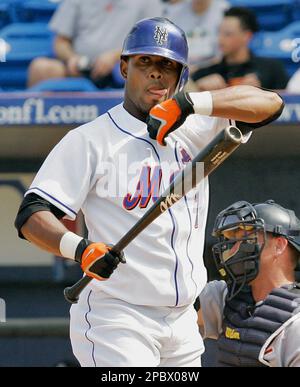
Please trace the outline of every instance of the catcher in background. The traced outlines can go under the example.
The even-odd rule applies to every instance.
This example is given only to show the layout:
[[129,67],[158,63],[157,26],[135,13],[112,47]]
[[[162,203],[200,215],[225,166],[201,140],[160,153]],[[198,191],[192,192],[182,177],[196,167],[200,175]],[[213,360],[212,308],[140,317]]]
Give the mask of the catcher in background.
[[271,200],[264,203],[253,204],[243,201],[237,202],[220,212],[216,219],[212,234],[218,238],[218,242],[212,247],[215,263],[224,281],[213,281],[207,284],[200,296],[199,326],[205,337],[218,340],[218,365],[225,367],[300,367],[300,286],[295,279],[295,269],[299,261],[300,253],[300,221],[292,210],[286,209]]

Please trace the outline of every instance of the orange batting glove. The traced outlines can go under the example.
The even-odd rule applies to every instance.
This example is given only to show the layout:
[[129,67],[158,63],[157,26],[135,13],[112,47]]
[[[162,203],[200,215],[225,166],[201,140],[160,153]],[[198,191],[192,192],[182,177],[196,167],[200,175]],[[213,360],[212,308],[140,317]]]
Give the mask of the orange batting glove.
[[171,99],[169,99],[155,106],[151,109],[147,118],[147,129],[149,133],[150,138],[157,140],[160,145],[165,146],[165,139],[168,135],[170,133],[175,130],[183,124],[189,114],[194,114],[193,104],[188,94],[189,93],[180,92]]
[[121,252],[118,254],[110,251],[112,248],[103,243],[92,243],[86,240],[85,241],[91,243],[86,247],[85,247],[82,253],[77,250],[76,253],[76,259],[81,265],[82,270],[89,276],[98,280],[103,281],[108,279],[116,268],[120,262],[126,263],[123,252]]

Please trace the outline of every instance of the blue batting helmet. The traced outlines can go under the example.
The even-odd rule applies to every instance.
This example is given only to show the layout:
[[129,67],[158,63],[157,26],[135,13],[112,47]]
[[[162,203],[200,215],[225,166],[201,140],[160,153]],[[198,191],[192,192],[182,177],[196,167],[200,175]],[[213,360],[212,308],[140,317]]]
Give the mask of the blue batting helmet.
[[145,19],[138,21],[131,30],[127,36],[124,42],[121,56],[127,56],[141,54],[158,55],[175,61],[182,65],[182,69],[177,87],[180,91],[187,81],[189,73],[188,66],[188,46],[186,37],[183,30],[166,18],[154,17],[156,18]]

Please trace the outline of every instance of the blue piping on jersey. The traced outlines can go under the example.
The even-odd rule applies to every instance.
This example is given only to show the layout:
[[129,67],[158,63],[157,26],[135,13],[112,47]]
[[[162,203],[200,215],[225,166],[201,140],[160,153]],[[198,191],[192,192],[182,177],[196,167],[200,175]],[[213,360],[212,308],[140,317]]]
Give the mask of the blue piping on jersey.
[[48,196],[48,197],[52,199],[56,202],[63,206],[63,207],[67,209],[71,212],[76,216],[77,216],[77,213],[54,197],[41,189],[37,187],[33,187],[31,188],[26,192],[29,192],[33,190],[37,190]]
[[[187,256],[192,268],[191,274],[191,278],[194,283],[195,287],[195,292],[198,292],[197,291],[197,285],[193,277],[194,267],[194,265],[189,255],[189,245],[191,237],[193,225],[192,227],[192,219],[190,211],[188,204],[186,195],[185,194],[184,199],[187,208],[190,224],[190,230],[186,245],[186,252]],[[175,147],[175,151],[174,149],[175,156],[179,169],[181,169],[178,156],[177,147],[178,142],[176,140]],[[195,294],[196,297],[196,293]]]
[[[172,221],[173,227],[171,238],[171,245],[172,249],[174,252],[176,261],[175,262],[174,280],[175,284],[176,295],[176,299],[175,306],[177,306],[178,305],[179,295],[177,279],[178,260],[178,256],[176,252],[174,240],[176,225],[174,219],[174,217],[170,209],[168,211],[170,215]],[[115,126],[122,132],[138,140],[144,141],[145,142],[152,147],[158,159],[160,165],[161,165],[161,161],[158,152],[153,144],[149,141],[143,138],[136,136],[133,134],[121,128],[115,121],[111,115],[110,112],[106,112]]]
[[161,163],[159,154],[158,153],[156,149],[152,143],[147,140],[140,137],[136,136],[133,134],[121,128],[115,121],[111,115],[110,112],[107,112],[107,113],[111,120],[118,129],[124,133],[130,136],[136,138],[134,139],[140,140],[145,142],[149,145],[151,146],[155,153],[159,161],[159,163]]
[[91,329],[91,325],[88,319],[88,314],[91,312],[90,297],[92,293],[92,290],[90,290],[90,291],[87,298],[87,302],[89,309],[87,313],[85,315],[85,319],[88,325],[88,329],[86,330],[85,335],[86,339],[91,343],[92,343],[92,356],[93,362],[95,367],[97,367],[95,357],[95,344],[88,336],[88,334]]
[[174,217],[172,213],[169,208],[169,214],[170,214],[173,226],[173,229],[171,237],[171,246],[175,254],[176,260],[175,264],[174,279],[176,291],[176,299],[175,306],[179,305],[178,304],[179,298],[178,283],[177,279],[178,265],[178,256],[175,249],[174,239],[176,227],[176,225]]

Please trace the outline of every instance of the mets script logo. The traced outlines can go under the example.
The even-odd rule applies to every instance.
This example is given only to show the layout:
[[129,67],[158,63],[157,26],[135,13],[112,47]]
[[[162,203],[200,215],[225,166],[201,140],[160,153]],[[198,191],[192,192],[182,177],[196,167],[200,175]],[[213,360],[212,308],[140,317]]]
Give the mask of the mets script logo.
[[168,32],[166,28],[158,26],[156,26],[155,29],[154,38],[158,45],[163,45],[166,41],[167,43],[168,37]]
[[[151,200],[154,203],[159,199],[162,176],[162,172],[161,167],[157,166],[153,168],[146,166],[144,166],[141,171],[141,173],[137,184],[136,189],[134,194],[129,193],[124,197],[123,202],[123,206],[127,211],[131,211],[137,207],[144,209],[147,207]],[[165,211],[169,208],[182,197],[173,193],[166,197],[160,205],[161,212]],[[172,174],[170,178],[170,185],[173,180],[172,180],[177,174]]]
[[134,194],[128,193],[125,197],[123,201],[123,207],[127,210],[133,210],[138,206],[142,209],[147,207],[152,198],[153,204],[158,200],[159,196],[160,189],[162,176],[162,169],[158,166],[152,168],[148,166],[144,166],[141,171],[140,177]]
[[[154,203],[159,199],[162,177],[162,166],[154,166],[152,167],[144,165],[141,170],[139,178],[136,185],[135,192],[132,191],[126,194],[123,200],[123,207],[128,211],[134,210],[135,208],[146,209],[149,204]],[[169,208],[183,196],[170,194],[164,200],[161,204],[161,211],[163,212]],[[183,148],[180,148],[181,164],[183,166],[191,161],[191,158]],[[180,170],[176,170],[172,172],[175,168],[169,168],[170,173],[169,184],[173,182]],[[179,163],[176,161],[176,169]]]

